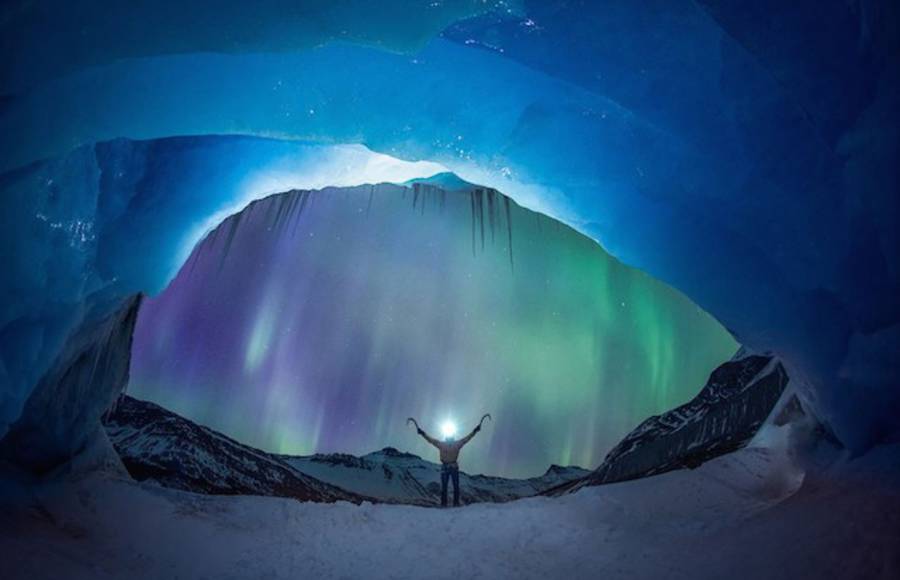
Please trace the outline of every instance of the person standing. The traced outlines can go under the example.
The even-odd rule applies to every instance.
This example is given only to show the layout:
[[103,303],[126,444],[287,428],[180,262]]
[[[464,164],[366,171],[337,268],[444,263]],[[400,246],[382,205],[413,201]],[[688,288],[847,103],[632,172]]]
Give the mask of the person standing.
[[436,439],[423,430],[414,419],[410,418],[417,428],[417,433],[439,450],[439,456],[441,464],[441,506],[446,508],[448,499],[448,483],[453,482],[453,507],[459,507],[459,497],[460,493],[459,480],[459,468],[458,459],[460,451],[481,429],[482,423],[490,415],[485,415],[476,427],[467,435],[460,439],[455,439],[452,434],[445,437],[443,441]]

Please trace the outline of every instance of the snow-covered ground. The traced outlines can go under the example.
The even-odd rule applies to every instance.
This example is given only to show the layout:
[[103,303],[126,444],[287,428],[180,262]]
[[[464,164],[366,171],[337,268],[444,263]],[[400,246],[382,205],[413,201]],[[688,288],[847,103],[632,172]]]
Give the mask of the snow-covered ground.
[[591,488],[559,498],[532,498],[504,504],[482,504],[446,510],[408,506],[301,503],[291,499],[239,496],[207,496],[135,483],[119,476],[94,474],[78,480],[27,488],[5,485],[0,516],[0,577],[7,579],[118,578],[563,578],[701,578],[900,577],[900,446],[883,447],[849,463],[807,475],[782,452],[753,447],[710,461],[694,471],[677,471],[651,478]]

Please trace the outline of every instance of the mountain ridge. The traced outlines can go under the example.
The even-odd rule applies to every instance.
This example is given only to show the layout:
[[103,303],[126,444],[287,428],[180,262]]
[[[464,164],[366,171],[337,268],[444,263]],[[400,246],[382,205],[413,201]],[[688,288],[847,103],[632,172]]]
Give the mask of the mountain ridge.
[[[389,446],[362,456],[340,453],[299,456],[269,453],[239,442],[208,427],[200,425],[157,404],[123,395],[104,420],[107,434],[130,474],[139,481],[150,481],[162,486],[200,493],[232,495],[239,494],[290,497],[303,501],[330,502],[337,501],[391,503],[436,507],[440,502],[440,465]],[[460,472],[461,496],[464,504],[487,502],[504,502],[536,495],[547,489],[585,477],[591,472],[582,468],[551,465],[543,475],[526,479],[515,479]]]

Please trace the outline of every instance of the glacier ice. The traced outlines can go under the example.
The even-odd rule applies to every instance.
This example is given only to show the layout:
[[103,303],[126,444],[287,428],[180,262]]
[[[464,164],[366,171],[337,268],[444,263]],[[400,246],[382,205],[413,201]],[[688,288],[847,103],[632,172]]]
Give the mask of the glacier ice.
[[4,81],[4,91],[20,92],[48,79],[87,67],[128,59],[155,55],[197,52],[239,53],[244,52],[286,52],[314,47],[336,38],[400,52],[413,51],[453,22],[501,7],[510,13],[518,9],[517,0],[467,0],[448,2],[408,2],[404,0],[385,0],[375,3],[364,0],[336,2],[329,0],[259,0],[251,4],[210,0],[192,0],[168,4],[150,1],[139,1],[126,4],[107,0],[94,0],[76,5],[66,2],[44,2],[37,4],[15,1],[5,3],[1,16],[0,52],[4,54],[28,54],[28,58],[12,58],[0,60],[0,76]]
[[[202,34],[190,27],[177,28],[151,6],[141,8],[151,23],[141,35],[95,34],[98,30],[129,31],[123,12],[110,12],[96,29],[62,11],[33,12],[40,3],[9,3],[0,22],[4,53],[17,54],[0,69],[0,186],[5,204],[0,235],[12,256],[2,284],[0,406],[4,423],[16,419],[25,399],[90,304],[137,290],[153,291],[165,284],[184,232],[235,200],[227,185],[221,197],[144,200],[96,196],[97,187],[117,187],[115,173],[97,172],[95,143],[123,137],[138,139],[224,133],[359,144],[398,158],[438,162],[466,179],[502,190],[524,204],[559,218],[604,244],[613,254],[682,290],[752,348],[776,352],[794,376],[813,387],[803,396],[845,444],[858,451],[898,433],[900,393],[896,386],[900,315],[900,207],[897,172],[900,83],[898,10],[890,2],[736,2],[656,2],[653,11],[632,3],[584,6],[532,3],[513,9],[468,5],[416,32],[394,11],[395,23],[359,28],[372,12],[350,9],[332,16],[343,25],[285,45],[278,2],[254,8],[255,22],[272,23],[271,40],[240,41],[241,10],[226,11],[218,22],[234,34]],[[79,25],[95,36],[94,56],[67,47]],[[150,180],[172,169],[157,165],[129,178]],[[122,225],[114,236],[98,233],[112,216]],[[67,34],[29,36],[49,23]],[[181,2],[199,15],[209,11],[206,2]],[[342,44],[342,30],[367,32],[346,37],[366,44]],[[131,227],[143,227],[147,241],[125,235]],[[102,13],[103,1],[83,11],[88,19]],[[431,33],[467,14],[423,46]],[[223,158],[219,171],[244,161]],[[124,261],[126,248],[141,260]]]
[[0,458],[35,473],[47,473],[87,448],[96,445],[95,438],[101,428],[100,419],[114,403],[128,382],[133,332],[141,299],[138,294],[113,307],[115,312],[110,316],[81,325],[67,340],[48,372],[44,375],[29,397],[21,416],[13,423],[0,443]]
[[404,163],[356,146],[316,146],[293,142],[238,137],[225,139],[176,139],[153,142],[116,141],[81,147],[62,159],[36,164],[0,176],[0,190],[10,209],[0,217],[0,237],[4,246],[14,248],[0,286],[0,376],[4,384],[0,401],[0,434],[17,418],[32,387],[40,381],[70,334],[108,315],[120,299],[138,292],[156,293],[161,291],[208,229],[255,198],[283,188],[351,184],[388,179],[404,180],[441,170],[440,165]]

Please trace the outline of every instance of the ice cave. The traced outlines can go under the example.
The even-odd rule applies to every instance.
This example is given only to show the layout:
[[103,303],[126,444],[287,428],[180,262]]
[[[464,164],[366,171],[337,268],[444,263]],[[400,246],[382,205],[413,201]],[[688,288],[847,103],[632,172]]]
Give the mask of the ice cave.
[[760,578],[897,578],[900,572],[900,7],[892,0],[652,0],[298,0],[146,2],[11,0],[0,5],[0,232],[4,255],[0,292],[0,578]]

